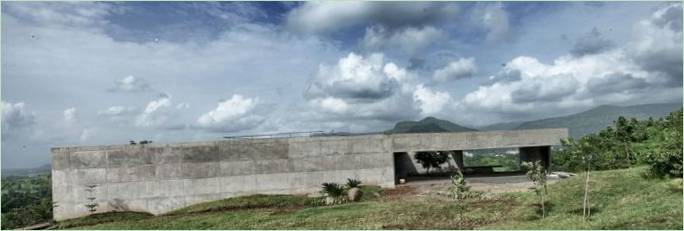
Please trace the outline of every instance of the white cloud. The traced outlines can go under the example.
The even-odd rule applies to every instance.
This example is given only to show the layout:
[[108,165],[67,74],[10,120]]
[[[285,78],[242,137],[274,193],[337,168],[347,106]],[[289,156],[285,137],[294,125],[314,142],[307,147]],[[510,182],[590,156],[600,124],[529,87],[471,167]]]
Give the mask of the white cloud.
[[336,120],[355,120],[362,119],[395,121],[400,119],[411,118],[417,115],[418,110],[413,104],[413,74],[391,62],[385,63],[383,54],[375,53],[365,57],[351,53],[340,59],[335,66],[321,65],[314,80],[306,91],[305,95],[314,111],[313,116],[317,120],[329,121]]
[[307,2],[289,12],[287,16],[287,24],[289,28],[302,32],[315,33],[326,33],[337,30],[360,25],[367,26],[372,23],[386,27],[391,27],[390,29],[408,26],[424,25],[432,23],[440,23],[454,19],[460,9],[457,4],[426,2],[409,2],[395,3],[373,2],[351,1],[313,1]]
[[265,117],[255,112],[260,102],[259,98],[248,98],[238,94],[234,94],[231,99],[228,99],[218,103],[216,108],[200,116],[197,120],[197,124],[201,127],[213,130],[227,132],[232,132],[244,130],[256,127],[258,125],[265,119]]
[[445,34],[442,30],[431,26],[424,26],[420,28],[412,27],[403,28],[390,31],[382,26],[372,26],[367,28],[364,37],[361,42],[363,47],[370,50],[380,50],[388,48],[394,49],[398,48],[411,55],[424,48],[443,38]]
[[118,80],[115,82],[115,86],[108,91],[121,92],[142,92],[151,91],[152,89],[149,84],[142,79],[129,75],[130,76],[125,77],[122,79]]
[[13,103],[4,101],[1,102],[2,108],[2,127],[3,133],[12,131],[15,129],[19,129],[35,124],[35,116],[33,112],[28,111],[24,102]]
[[419,106],[423,115],[433,115],[442,111],[445,106],[451,101],[451,97],[448,93],[444,92],[434,91],[420,84],[417,86],[415,91],[413,95],[414,100]]
[[77,112],[76,108],[72,107],[71,108],[65,109],[63,113],[64,117],[64,120],[68,123],[74,123],[77,121],[77,117],[76,112]]
[[509,33],[510,28],[508,16],[508,12],[503,8],[503,4],[499,3],[493,4],[487,4],[481,5],[473,11],[471,16],[476,24],[484,28],[487,32],[486,39],[490,41],[495,41],[500,40],[506,37]]
[[156,128],[173,127],[169,123],[171,118],[175,116],[175,111],[173,110],[172,103],[170,97],[166,95],[162,95],[157,99],[150,101],[145,108],[142,113],[137,116],[135,121],[135,125],[139,127],[148,128]]
[[350,53],[347,57],[341,58],[335,66],[321,65],[316,75],[316,78],[307,91],[306,96],[310,98],[318,98],[330,96],[343,99],[352,100],[363,100],[374,101],[380,99],[386,98],[394,94],[400,86],[400,81],[407,78],[406,71],[399,68],[393,63],[384,64],[384,56],[378,52],[367,57],[363,57],[354,53]]
[[446,66],[440,69],[435,70],[433,77],[434,80],[440,82],[446,82],[446,81],[462,79],[472,77],[477,71],[477,67],[475,63],[474,58],[460,58],[459,60],[451,62]]

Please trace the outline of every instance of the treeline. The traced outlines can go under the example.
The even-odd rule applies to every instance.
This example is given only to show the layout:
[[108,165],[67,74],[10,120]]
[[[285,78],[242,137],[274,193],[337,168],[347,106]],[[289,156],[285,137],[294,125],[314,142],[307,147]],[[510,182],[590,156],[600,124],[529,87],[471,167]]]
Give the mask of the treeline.
[[587,135],[578,139],[568,139],[562,141],[562,146],[553,156],[554,168],[567,171],[601,170],[625,168],[636,165],[649,165],[652,174],[661,177],[667,176],[676,177],[682,177],[682,109],[670,113],[668,116],[656,120],[652,118],[641,120],[620,117],[610,126],[597,133]]
[[2,229],[15,229],[52,220],[53,209],[51,189],[51,179],[50,175],[40,175],[38,176],[21,176],[3,177],[2,182]]

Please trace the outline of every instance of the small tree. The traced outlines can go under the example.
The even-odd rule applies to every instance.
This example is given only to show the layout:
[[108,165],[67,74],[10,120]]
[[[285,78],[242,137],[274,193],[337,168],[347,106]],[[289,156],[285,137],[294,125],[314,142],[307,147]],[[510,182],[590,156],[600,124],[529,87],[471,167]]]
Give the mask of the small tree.
[[470,185],[469,187],[460,169],[457,169],[457,173],[451,177],[452,189],[452,193],[455,205],[459,213],[459,229],[462,229],[463,217],[463,213],[467,206],[466,201],[467,195],[470,189]]
[[86,189],[85,190],[89,193],[89,197],[85,198],[88,200],[88,203],[84,206],[88,208],[89,212],[93,213],[97,211],[97,207],[100,205],[96,202],[95,203],[96,198],[94,195],[95,188],[98,186],[94,184],[92,185],[86,185]]
[[417,152],[414,156],[417,161],[421,164],[423,168],[425,168],[427,173],[429,173],[430,168],[435,168],[440,169],[441,167],[440,165],[444,163],[448,160],[448,154],[445,152],[426,151],[428,152]]
[[535,189],[536,194],[540,196],[540,202],[542,214],[542,218],[545,218],[545,194],[547,193],[546,182],[547,172],[546,168],[542,165],[541,161],[537,161],[533,162],[523,162],[521,166],[528,170],[526,173],[529,179],[533,181],[535,185]]

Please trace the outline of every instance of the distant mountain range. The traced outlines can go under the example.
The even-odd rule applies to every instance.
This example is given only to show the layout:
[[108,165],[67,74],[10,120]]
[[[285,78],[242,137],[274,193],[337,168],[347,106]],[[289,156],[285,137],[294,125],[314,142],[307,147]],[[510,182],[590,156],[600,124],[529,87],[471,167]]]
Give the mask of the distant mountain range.
[[413,133],[436,132],[457,132],[476,131],[478,130],[459,125],[446,120],[442,120],[431,117],[427,117],[419,121],[402,121],[395,124],[394,128],[383,132],[387,134],[396,133]]
[[[565,116],[528,121],[498,123],[478,128],[483,131],[500,130],[536,129],[547,128],[568,128],[570,137],[577,138],[587,134],[597,132],[609,126],[620,116],[631,118],[646,119],[650,117],[657,118],[665,116],[671,112],[682,108],[681,104],[675,103],[666,103],[664,104],[650,104],[627,106],[617,106],[607,105],[601,106],[582,112]],[[383,132],[387,134],[394,133],[410,133],[433,132],[455,132],[478,131],[475,129],[456,124],[446,120],[442,120],[432,117],[428,117],[419,121],[402,121],[397,123],[394,128]]]
[[47,174],[51,172],[51,164],[46,164],[35,168],[28,168],[8,169],[2,168],[1,172],[2,176],[2,177],[17,176],[30,176],[43,174]]

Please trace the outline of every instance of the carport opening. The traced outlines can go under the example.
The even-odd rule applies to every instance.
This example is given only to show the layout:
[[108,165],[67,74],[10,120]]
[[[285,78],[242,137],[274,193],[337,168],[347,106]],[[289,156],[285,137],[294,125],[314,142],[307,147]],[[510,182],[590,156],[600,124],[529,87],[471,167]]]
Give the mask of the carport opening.
[[[542,160],[548,160],[548,155],[546,151],[545,147],[525,147],[520,149],[514,148],[481,149],[475,150],[422,151],[412,152],[393,152],[394,158],[395,184],[402,184],[406,182],[410,182],[441,179],[447,179],[456,173],[459,169],[467,176],[507,176],[524,174],[524,169],[521,168],[521,161]],[[432,160],[437,160],[435,165],[425,164],[425,159]],[[548,166],[548,161],[543,162]]]
[[492,174],[496,175],[507,174],[520,174],[522,171],[520,157],[520,152],[518,148],[501,148],[497,149],[487,149],[469,150],[463,151],[464,167],[464,173],[468,175],[477,174]]

